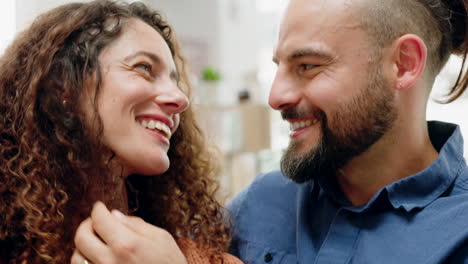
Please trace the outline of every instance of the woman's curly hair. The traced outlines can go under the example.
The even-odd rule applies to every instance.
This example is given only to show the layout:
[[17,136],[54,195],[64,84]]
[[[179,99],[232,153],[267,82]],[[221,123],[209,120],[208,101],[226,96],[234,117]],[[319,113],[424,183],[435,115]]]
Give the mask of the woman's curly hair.
[[[103,186],[100,200],[109,201],[113,180],[106,169],[104,153],[106,149],[102,144],[102,122],[97,132],[87,127],[80,104],[85,86],[91,81],[96,88],[95,103],[101,86],[101,73],[98,58],[103,49],[118,38],[129,19],[136,18],[145,22],[161,34],[171,51],[178,70],[182,77],[180,88],[189,95],[190,90],[178,44],[169,25],[163,19],[161,14],[140,3],[129,4],[103,0],[90,2],[65,4],[38,17],[30,27],[19,35],[6,51],[0,62],[0,262],[15,263],[68,263],[74,247],[72,241],[78,222],[71,220],[76,218],[80,221],[89,215],[93,201],[86,195],[90,185]],[[171,147],[168,153],[172,165],[164,175],[146,176],[131,175],[127,180],[130,191],[130,203],[137,206],[134,215],[167,230],[176,237],[187,237],[212,250],[212,256],[216,258],[227,248],[230,238],[228,227],[224,222],[222,208],[214,197],[217,187],[216,182],[211,178],[217,170],[215,160],[206,147],[204,136],[196,124],[192,110],[188,109],[181,116],[180,126],[171,139]]]

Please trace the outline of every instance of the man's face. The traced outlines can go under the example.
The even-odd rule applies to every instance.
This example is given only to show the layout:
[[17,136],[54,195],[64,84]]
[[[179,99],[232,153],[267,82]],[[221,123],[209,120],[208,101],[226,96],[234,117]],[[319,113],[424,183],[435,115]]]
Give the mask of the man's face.
[[289,6],[282,24],[274,60],[278,63],[278,70],[270,94],[269,103],[273,108],[281,111],[283,118],[290,123],[291,130],[290,134],[291,142],[282,159],[281,166],[284,174],[297,182],[303,182],[321,174],[332,174],[353,158],[365,151],[385,134],[392,126],[397,116],[397,112],[394,105],[394,93],[388,85],[384,74],[382,64],[369,48],[371,46],[365,31],[360,26],[359,21],[350,10],[353,1],[292,0]]

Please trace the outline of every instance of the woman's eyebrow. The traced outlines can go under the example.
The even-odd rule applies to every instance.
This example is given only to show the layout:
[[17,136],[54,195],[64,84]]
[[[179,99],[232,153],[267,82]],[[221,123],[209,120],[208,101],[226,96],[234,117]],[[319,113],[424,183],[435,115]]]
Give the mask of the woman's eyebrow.
[[[145,56],[152,60],[153,62],[154,63],[160,65],[162,64],[162,60],[160,56],[154,53],[146,51],[138,51],[134,53],[125,57],[123,61],[127,62],[139,56]],[[170,77],[173,81],[178,82],[180,81],[180,74],[175,69],[171,69],[170,72]]]
[[135,58],[135,57],[143,55],[149,58],[153,61],[153,63],[161,64],[162,60],[159,55],[155,54],[151,52],[145,51],[138,51],[125,57],[124,60],[125,61],[127,62]]

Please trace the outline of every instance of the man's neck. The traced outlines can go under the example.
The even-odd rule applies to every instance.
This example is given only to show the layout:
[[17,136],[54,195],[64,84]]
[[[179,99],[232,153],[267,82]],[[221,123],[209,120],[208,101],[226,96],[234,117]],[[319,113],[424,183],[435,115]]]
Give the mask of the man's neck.
[[361,205],[365,204],[382,188],[394,182],[417,173],[425,169],[437,159],[438,153],[435,149],[430,141],[426,125],[420,128],[410,127],[403,129],[394,128],[371,147],[368,151],[353,159],[342,169],[337,173],[338,182],[343,193],[353,205]]

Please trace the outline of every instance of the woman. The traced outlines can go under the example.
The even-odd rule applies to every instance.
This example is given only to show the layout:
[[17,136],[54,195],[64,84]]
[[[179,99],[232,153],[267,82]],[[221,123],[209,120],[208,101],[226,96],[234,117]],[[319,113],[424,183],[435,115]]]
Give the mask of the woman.
[[[38,17],[32,25],[18,36],[2,57],[0,67],[0,215],[0,263],[68,263],[75,247],[73,240],[75,230],[80,226],[76,239],[78,246],[72,259],[84,263],[101,261],[83,243],[88,243],[103,250],[110,261],[131,259],[126,246],[132,244],[113,243],[112,232],[105,233],[103,228],[124,225],[132,232],[162,244],[169,252],[177,252],[181,246],[189,263],[199,257],[210,262],[237,262],[234,258],[223,254],[229,242],[229,231],[223,220],[221,207],[214,198],[216,183],[209,178],[215,171],[210,154],[206,151],[203,136],[195,122],[188,104],[189,87],[178,45],[169,26],[157,12],[150,10],[142,3],[118,4],[108,0],[63,5]],[[103,204],[97,203],[91,213],[91,207],[97,201],[101,201],[111,209],[115,209],[111,214]],[[177,261],[185,261],[182,255],[175,254]],[[134,215],[129,218],[121,213]]]

